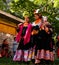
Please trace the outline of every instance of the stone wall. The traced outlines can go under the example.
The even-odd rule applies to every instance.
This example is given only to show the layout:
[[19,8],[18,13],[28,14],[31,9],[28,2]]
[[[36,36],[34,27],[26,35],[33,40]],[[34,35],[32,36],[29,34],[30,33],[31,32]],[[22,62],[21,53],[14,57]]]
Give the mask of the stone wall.
[[4,39],[6,39],[7,37],[9,44],[11,44],[13,43],[13,41],[14,36],[13,35],[1,32],[0,33],[0,44],[2,44]]

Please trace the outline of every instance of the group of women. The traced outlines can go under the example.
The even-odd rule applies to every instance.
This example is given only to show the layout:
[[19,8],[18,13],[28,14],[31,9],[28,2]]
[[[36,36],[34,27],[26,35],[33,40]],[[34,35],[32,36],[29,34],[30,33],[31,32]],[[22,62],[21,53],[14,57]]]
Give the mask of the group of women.
[[51,60],[52,63],[54,61],[53,46],[53,39],[52,38],[53,30],[51,25],[48,21],[47,23],[47,18],[46,17],[42,17],[41,13],[35,12],[34,11],[34,16],[35,20],[32,24],[30,21],[29,16],[26,16],[24,17],[25,19],[24,23],[20,24],[18,27],[17,31],[18,33],[16,37],[16,40],[19,44],[13,59],[15,61],[25,62],[34,61],[35,64],[39,64],[43,62],[43,61],[47,61],[48,64]]

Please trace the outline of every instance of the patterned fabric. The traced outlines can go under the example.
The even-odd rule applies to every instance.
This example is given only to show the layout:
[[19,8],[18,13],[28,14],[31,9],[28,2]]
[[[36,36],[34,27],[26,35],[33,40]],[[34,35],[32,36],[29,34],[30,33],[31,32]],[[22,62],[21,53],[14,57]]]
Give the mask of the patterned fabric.
[[44,49],[43,48],[40,52],[40,58],[38,59],[44,59],[45,53]]
[[50,51],[48,49],[45,53],[45,58],[46,60],[50,60]]
[[32,51],[32,59],[35,59],[35,48],[33,48]]
[[13,61],[21,61],[22,59],[22,50],[17,50],[14,56]]
[[28,50],[24,50],[24,61],[27,62],[28,60],[28,55],[29,51]]
[[50,52],[50,57],[51,61],[54,61],[54,56],[53,52]]
[[47,60],[54,61],[54,56],[53,52],[48,51],[50,50],[45,50],[44,49],[40,50],[37,50],[36,61],[39,59],[43,59]]
[[37,54],[36,58],[39,59],[40,54],[40,50],[37,50]]
[[28,61],[31,61],[32,57],[32,47],[29,51]]
[[14,56],[13,61],[23,61],[28,62],[26,61],[31,61],[31,59],[35,59],[35,49],[32,48],[28,50],[17,50]]

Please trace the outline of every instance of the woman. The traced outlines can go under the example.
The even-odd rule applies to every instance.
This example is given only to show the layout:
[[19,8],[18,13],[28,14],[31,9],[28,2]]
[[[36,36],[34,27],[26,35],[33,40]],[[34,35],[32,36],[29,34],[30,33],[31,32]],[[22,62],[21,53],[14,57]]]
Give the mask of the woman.
[[13,56],[14,56],[17,49],[18,45],[16,41],[16,37],[14,37],[13,46]]
[[31,46],[30,40],[31,36],[32,25],[30,23],[29,17],[27,16],[25,16],[25,20],[23,24],[20,25],[18,31],[17,29],[18,33],[18,34],[16,38],[16,41],[20,43],[19,44],[15,55],[13,59],[15,61],[23,61],[27,62],[28,61],[29,51],[29,50]]
[[[38,39],[38,35],[39,29],[42,23],[42,17],[41,13],[35,12],[34,11],[34,16],[35,20],[32,25],[33,26],[32,35],[32,42],[33,40],[32,44],[33,48],[33,52],[35,55],[34,54],[35,58],[34,56],[35,60],[35,64],[39,63],[40,61],[37,60],[37,49]],[[35,49],[35,54],[34,52]]]
[[54,61],[53,48],[52,36],[52,32],[51,29],[50,31],[51,27],[50,25],[46,25],[44,26],[42,25],[39,32],[38,37],[39,40],[37,46],[37,59],[41,61],[39,62],[42,62],[43,64],[42,60],[45,60],[48,65],[50,61]]

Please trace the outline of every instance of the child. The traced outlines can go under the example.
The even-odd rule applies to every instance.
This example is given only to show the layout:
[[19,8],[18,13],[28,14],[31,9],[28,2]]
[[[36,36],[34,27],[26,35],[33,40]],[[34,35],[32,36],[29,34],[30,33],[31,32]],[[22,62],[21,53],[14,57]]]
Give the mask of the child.
[[8,51],[9,51],[9,47],[7,39],[4,39],[2,44],[2,48],[1,53],[2,57],[6,56],[7,58],[9,56]]
[[13,56],[15,53],[18,45],[16,41],[16,37],[14,37],[13,48]]

